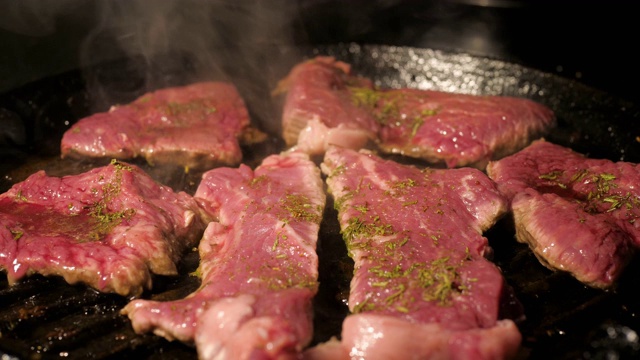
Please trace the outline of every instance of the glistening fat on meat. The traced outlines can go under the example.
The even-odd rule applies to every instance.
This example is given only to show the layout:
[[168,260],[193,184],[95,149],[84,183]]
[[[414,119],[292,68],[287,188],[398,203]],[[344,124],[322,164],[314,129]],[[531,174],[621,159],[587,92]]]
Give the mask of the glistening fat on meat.
[[0,268],[6,270],[9,283],[13,283],[30,274],[54,275],[63,276],[68,283],[83,282],[103,292],[113,292],[127,296],[137,296],[151,286],[151,273],[166,275],[177,275],[176,264],[185,250],[195,245],[203,232],[205,224],[200,208],[193,198],[184,192],[175,193],[170,188],[160,185],[136,166],[113,161],[110,165],[94,169],[83,174],[60,177],[49,177],[41,170],[0,196]]
[[61,153],[63,157],[85,158],[106,158],[129,159],[143,156],[150,164],[173,164],[191,168],[208,169],[218,165],[235,165],[241,162],[242,156],[239,140],[244,140],[249,142],[259,140],[263,134],[251,128],[248,111],[242,98],[233,84],[222,82],[202,82],[185,86],[161,89],[144,95],[129,104],[113,107],[107,112],[97,113],[80,120],[64,133],[61,144]]
[[436,358],[459,359],[494,359],[514,357],[522,339],[514,321],[498,317],[505,298],[512,295],[498,267],[484,258],[491,251],[482,233],[493,225],[507,210],[507,202],[489,178],[478,170],[469,168],[447,170],[421,169],[384,160],[370,153],[334,147],[327,151],[322,167],[330,191],[334,198],[343,237],[355,265],[348,303],[352,314],[344,320],[340,347],[334,342],[309,350],[306,355],[311,358],[414,359]]
[[509,199],[516,229],[516,237],[520,242],[527,243],[543,264],[551,269],[568,272],[582,282],[594,287],[605,288],[613,286],[640,246],[640,221],[640,192],[637,185],[640,180],[640,167],[636,164],[599,159],[591,159],[562,146],[539,139],[523,150],[502,160],[490,163],[487,168],[489,176],[497,183],[499,188]]
[[433,163],[442,163],[450,167],[471,166],[484,169],[489,160],[501,158],[523,148],[533,140],[543,135],[556,124],[554,114],[548,107],[527,99],[503,96],[478,96],[419,89],[379,89],[373,86],[371,81],[351,74],[349,65],[327,57],[318,57],[296,65],[281,84],[280,89],[287,91],[282,118],[284,137],[288,145],[313,154],[323,153],[331,144],[359,150],[369,142],[376,143],[380,150],[426,160]]
[[312,297],[317,293],[318,261],[315,249],[326,198],[318,167],[304,153],[291,153],[287,155],[270,155],[254,171],[244,164],[237,169],[219,168],[205,173],[195,196],[216,220],[208,225],[199,247],[201,262],[198,271],[202,280],[200,288],[185,299],[168,302],[136,300],[125,306],[123,313],[129,315],[136,333],[151,331],[163,337],[195,343],[200,359],[241,359],[297,357],[312,338]]

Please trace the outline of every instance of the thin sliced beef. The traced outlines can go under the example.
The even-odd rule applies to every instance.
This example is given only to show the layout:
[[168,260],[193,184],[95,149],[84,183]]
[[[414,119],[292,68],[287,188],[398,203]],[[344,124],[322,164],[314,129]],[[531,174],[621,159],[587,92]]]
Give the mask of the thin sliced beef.
[[[514,348],[500,346],[497,342],[519,344],[521,336],[514,322],[501,320],[496,322],[496,326],[486,329],[473,329],[465,331],[450,330],[445,326],[434,323],[429,324],[413,323],[390,316],[371,314],[362,314],[347,317],[343,326],[343,342],[334,339],[307,350],[304,355],[304,360],[375,359],[403,359],[421,360],[426,359],[504,359],[513,357]],[[453,352],[445,347],[456,348]],[[359,351],[366,347],[366,351]]]
[[502,158],[523,148],[555,126],[555,117],[550,109],[538,103],[525,99],[502,96],[478,96],[426,90],[401,89],[378,91],[378,100],[374,105],[373,111],[384,122],[379,135],[379,146],[383,151],[424,159],[433,163],[443,162],[449,167],[473,166],[484,170],[489,160]]
[[352,95],[349,89],[353,87],[373,91],[373,86],[370,80],[350,75],[350,65],[328,57],[317,57],[295,66],[279,86],[279,90],[287,93],[282,114],[283,136],[287,144],[310,154],[322,154],[330,144],[334,144],[354,148],[361,148],[370,140],[375,140],[379,125],[369,109],[362,107]]
[[205,227],[200,208],[194,199],[186,193],[174,193],[170,188],[160,185],[136,166],[113,161],[110,165],[81,174],[62,177],[49,177],[42,171],[35,173],[0,196],[0,267],[7,272],[9,283],[13,283],[30,274],[54,275],[63,276],[68,283],[83,282],[101,291],[137,296],[146,288],[151,288],[151,273],[166,275],[177,274],[176,263],[187,248],[195,246]]
[[640,242],[640,220],[640,191],[637,185],[640,180],[640,168],[636,164],[599,159],[590,159],[569,149],[540,139],[523,150],[513,155],[489,164],[487,168],[488,173],[511,202],[517,238],[520,242],[527,243],[543,264],[551,269],[569,272],[577,279],[591,286],[603,288],[612,286],[634,254]]
[[[490,179],[479,170],[468,168],[448,170],[421,169],[384,160],[372,154],[335,147],[328,150],[322,167],[329,189],[335,200],[343,237],[355,265],[348,305],[353,314],[343,322],[342,339],[343,352],[359,358],[386,359],[392,351],[399,354],[397,358],[440,358],[461,359],[506,358],[516,355],[522,337],[512,320],[499,320],[500,307],[505,295],[511,293],[497,267],[485,258],[491,251],[482,232],[492,226],[507,210],[507,203]],[[309,356],[316,356],[315,351],[336,352],[335,343],[327,348],[310,350]]]
[[450,167],[472,166],[483,169],[489,161],[514,153],[545,133],[555,125],[555,116],[550,109],[538,103],[525,99],[502,96],[477,96],[418,89],[375,89],[368,80],[351,75],[349,65],[323,56],[295,66],[285,81],[288,92],[284,107],[283,118],[284,137],[288,144],[311,153],[323,153],[330,144],[356,149],[362,148],[369,140],[375,141],[382,151],[423,159],[433,163],[443,163]]
[[129,315],[136,333],[151,331],[166,338],[195,343],[200,359],[213,359],[295,358],[312,338],[312,298],[317,291],[318,261],[315,251],[319,227],[325,202],[320,170],[303,153],[292,153],[287,156],[271,155],[254,171],[242,164],[239,169],[221,168],[206,172],[195,195],[218,220],[209,224],[199,246],[201,261],[199,272],[202,279],[201,287],[185,299],[168,302],[140,300],[133,301],[124,308],[123,313]]
[[233,84],[221,82],[203,82],[186,86],[162,89],[149,93],[126,105],[113,107],[107,112],[95,114],[80,120],[64,133],[61,144],[61,153],[63,157],[81,158],[85,157],[129,159],[143,156],[150,164],[175,164],[190,168],[206,169],[218,165],[234,165],[239,163],[243,156],[238,142],[241,136],[255,133],[249,128],[249,116],[243,100]]

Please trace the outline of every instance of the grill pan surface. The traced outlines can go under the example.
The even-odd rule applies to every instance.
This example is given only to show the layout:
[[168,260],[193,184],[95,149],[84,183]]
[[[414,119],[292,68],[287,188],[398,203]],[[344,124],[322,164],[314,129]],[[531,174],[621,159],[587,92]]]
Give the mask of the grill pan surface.
[[[529,98],[547,105],[556,112],[560,126],[545,138],[596,158],[640,162],[640,112],[635,104],[574,81],[511,63],[467,54],[415,48],[372,45],[340,44],[312,48],[290,47],[266,48],[243,60],[230,54],[210,77],[235,82],[246,101],[255,124],[271,136],[266,143],[244,148],[245,163],[255,167],[265,155],[284,149],[279,134],[279,102],[270,97],[270,91],[295,63],[314,55],[332,55],[353,65],[354,72],[372,78],[381,87],[409,87],[477,94],[509,95]],[[153,58],[131,58],[54,76],[0,95],[0,177],[0,192],[41,168],[56,176],[81,172],[101,164],[89,161],[60,160],[59,143],[64,130],[80,118],[118,103],[125,103],[146,92],[160,87],[182,85],[203,79],[195,59],[183,54],[163,54]],[[486,234],[494,251],[493,259],[500,267],[524,308],[526,319],[518,324],[523,336],[520,359],[623,359],[640,357],[639,318],[640,296],[634,291],[635,281],[640,274],[638,260],[631,263],[616,289],[606,291],[587,288],[566,274],[549,271],[541,265],[525,245],[515,242],[513,224],[507,216]],[[129,300],[113,294],[102,294],[81,285],[68,285],[62,279],[33,276],[9,288],[4,273],[0,278],[0,350],[3,359],[93,358],[98,359],[176,359],[197,358],[195,348],[176,342],[169,342],[153,335],[136,335],[127,318],[118,313]],[[333,204],[329,201],[321,228],[318,249],[320,260],[320,289],[315,301],[315,344],[340,334],[342,319],[349,313],[345,303],[352,266],[340,236]],[[181,261],[179,277],[155,277],[153,290],[143,294],[146,299],[169,300],[184,297],[198,287],[198,280],[190,275],[198,266],[198,253],[190,252]],[[168,167],[159,168],[138,163],[157,180],[176,189],[194,193],[201,174]]]

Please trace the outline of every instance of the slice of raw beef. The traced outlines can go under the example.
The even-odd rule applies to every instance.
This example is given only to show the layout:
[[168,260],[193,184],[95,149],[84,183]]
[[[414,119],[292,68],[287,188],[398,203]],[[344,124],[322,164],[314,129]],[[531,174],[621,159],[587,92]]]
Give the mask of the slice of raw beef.
[[288,91],[283,110],[283,126],[285,139],[289,145],[310,153],[323,153],[330,144],[356,149],[362,148],[370,140],[376,143],[382,151],[423,159],[435,164],[443,163],[450,167],[472,166],[483,169],[490,159],[498,159],[521,149],[556,125],[553,111],[545,106],[527,99],[502,96],[478,96],[427,90],[409,89],[378,89],[372,86],[371,81],[351,75],[349,65],[327,57],[317,57],[294,67],[281,88]]
[[520,242],[527,243],[543,264],[551,269],[566,271],[590,286],[604,288],[612,286],[634,254],[640,242],[640,222],[636,220],[640,215],[640,191],[638,187],[640,172],[638,165],[626,162],[615,162],[604,159],[590,159],[567,148],[539,139],[523,150],[513,155],[489,164],[486,171],[511,202],[517,238]]
[[[488,359],[509,358],[517,353],[522,338],[513,320],[499,319],[501,304],[510,292],[498,267],[484,257],[492,251],[482,233],[494,224],[507,210],[507,202],[489,178],[478,170],[469,168],[447,170],[421,169],[383,160],[375,155],[336,147],[328,150],[322,165],[330,192],[334,197],[342,233],[349,253],[355,262],[348,307],[352,312],[343,323],[341,344],[345,358],[386,359],[392,355],[396,358]],[[310,350],[309,356],[321,357],[323,353],[340,353],[339,347],[329,343],[326,347]]]
[[61,177],[49,177],[42,171],[35,173],[0,196],[0,267],[6,271],[10,284],[30,274],[55,275],[62,276],[69,283],[83,282],[101,291],[136,296],[151,286],[151,273],[166,275],[177,274],[176,263],[187,248],[194,246],[200,238],[205,227],[200,208],[194,199],[186,193],[175,193],[170,188],[160,185],[136,166],[114,161],[109,165],[80,174]]
[[325,196],[319,170],[306,154],[292,153],[286,156],[272,154],[254,171],[242,164],[239,169],[219,168],[206,172],[195,196],[218,221],[211,222],[207,228],[199,247],[201,259],[199,270],[202,281],[201,287],[185,299],[168,302],[137,300],[130,303],[122,311],[129,316],[136,333],[151,331],[158,335],[187,342],[195,342],[200,359],[257,359],[296,358],[312,338],[312,299],[317,291],[318,261],[315,251],[319,227],[325,203]]
[[549,108],[527,99],[503,96],[478,96],[426,90],[401,89],[378,91],[378,100],[373,109],[378,118],[383,119],[384,123],[379,134],[379,146],[383,151],[424,159],[433,163],[443,162],[449,167],[472,166],[481,169],[485,168],[489,160],[502,158],[523,148],[555,126],[555,116]]
[[242,160],[242,154],[239,143],[239,138],[250,133],[248,112],[243,101],[234,85],[222,82],[203,82],[186,86],[162,89],[149,93],[126,105],[113,107],[107,112],[95,114],[80,120],[64,133],[61,144],[61,156],[80,158],[85,157],[129,159],[142,156],[151,164],[175,164],[190,168],[206,169],[218,165],[236,165]]
[[350,75],[350,65],[330,57],[317,57],[295,66],[288,75],[279,85],[279,91],[287,91],[282,117],[283,135],[287,145],[311,154],[323,154],[329,145],[334,144],[357,149],[363,147],[370,140],[375,140],[379,125],[370,110],[358,102],[367,100],[354,97],[350,90],[351,87],[373,91],[373,85],[369,80]]

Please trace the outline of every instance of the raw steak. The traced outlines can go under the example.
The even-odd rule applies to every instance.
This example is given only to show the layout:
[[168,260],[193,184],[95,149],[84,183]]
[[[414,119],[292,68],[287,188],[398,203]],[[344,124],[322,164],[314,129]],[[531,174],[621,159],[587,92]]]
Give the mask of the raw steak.
[[538,103],[526,99],[502,96],[478,96],[426,90],[402,89],[378,91],[378,99],[373,108],[374,113],[384,122],[379,135],[379,147],[385,151],[423,159],[433,163],[444,162],[449,168],[467,166],[484,169],[489,160],[502,158],[523,148],[555,126],[555,117],[550,109]]
[[195,196],[219,221],[209,223],[199,247],[201,261],[199,272],[202,279],[201,287],[185,299],[168,302],[136,300],[126,306],[122,312],[128,315],[137,333],[152,331],[158,335],[187,342],[195,342],[200,359],[219,359],[296,358],[312,337],[312,298],[317,291],[318,261],[315,251],[319,227],[325,202],[325,196],[319,170],[303,153],[292,153],[287,156],[271,155],[254,171],[242,164],[239,169],[221,168],[206,172]]
[[310,154],[322,154],[332,144],[361,149],[369,140],[375,140],[379,125],[369,109],[361,106],[350,92],[350,86],[373,91],[373,85],[369,80],[350,75],[350,66],[331,57],[317,57],[295,66],[290,73],[279,85],[279,90],[287,93],[282,114],[283,136],[287,144]]
[[[397,353],[399,358],[423,359],[427,358],[468,359],[506,358],[516,355],[522,337],[512,320],[499,320],[500,304],[511,291],[506,285],[499,269],[485,258],[491,250],[481,232],[492,226],[507,210],[507,203],[488,177],[478,170],[469,168],[448,170],[420,169],[384,160],[374,155],[336,147],[327,151],[322,168],[335,201],[342,233],[355,266],[348,306],[353,313],[343,322],[342,341],[343,353],[367,359],[386,359],[392,353]],[[336,349],[335,345],[329,345],[328,353]],[[309,352],[314,357],[315,349]]]
[[241,161],[242,155],[238,138],[253,132],[249,129],[249,116],[243,100],[232,84],[221,82],[203,82],[186,86],[162,89],[145,95],[126,105],[113,107],[107,112],[95,114],[80,120],[64,133],[61,144],[61,153],[63,157],[88,157],[129,159],[143,156],[151,164],[175,164],[190,168],[206,169],[220,164],[235,165]]
[[590,159],[565,147],[539,140],[520,152],[496,162],[491,162],[487,168],[488,173],[511,202],[517,238],[520,242],[527,243],[543,264],[549,268],[569,272],[577,279],[591,286],[603,288],[612,286],[634,254],[640,242],[640,224],[637,220],[640,215],[640,191],[637,185],[640,180],[640,166],[626,162],[614,162],[603,159]]
[[192,197],[183,192],[175,193],[169,188],[158,184],[136,166],[114,161],[109,165],[82,174],[62,177],[49,177],[42,171],[35,173],[0,196],[0,268],[6,270],[10,284],[25,276],[34,273],[63,276],[68,283],[83,282],[101,291],[136,296],[151,285],[151,273],[170,275],[177,273],[176,263],[185,250],[196,244],[204,229],[199,206]]
[[474,166],[483,170],[489,160],[503,157],[523,148],[555,125],[555,116],[548,107],[526,99],[502,96],[477,96],[418,89],[375,89],[369,80],[350,75],[350,65],[325,57],[320,57],[305,62],[294,67],[281,88],[288,91],[284,106],[283,117],[284,138],[289,145],[297,144],[296,148],[315,154],[324,152],[330,144],[356,149],[362,148],[370,139],[383,151],[423,159],[433,163],[443,163],[450,167]]

